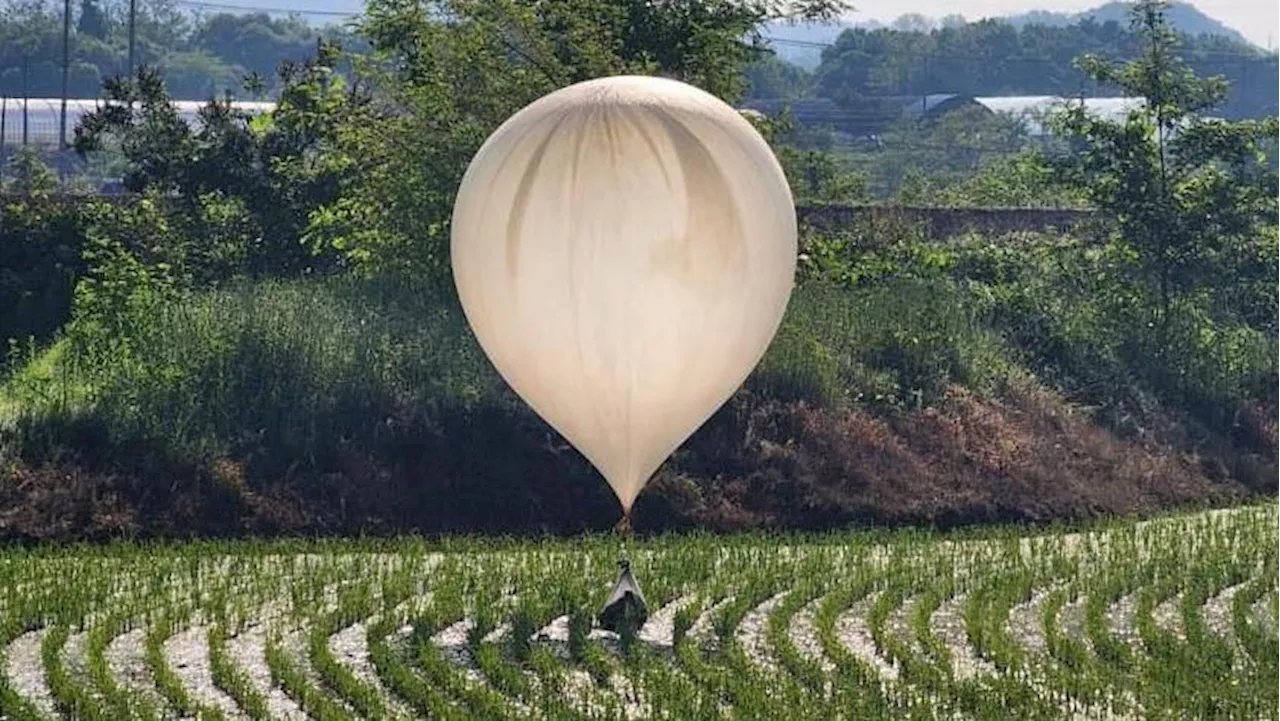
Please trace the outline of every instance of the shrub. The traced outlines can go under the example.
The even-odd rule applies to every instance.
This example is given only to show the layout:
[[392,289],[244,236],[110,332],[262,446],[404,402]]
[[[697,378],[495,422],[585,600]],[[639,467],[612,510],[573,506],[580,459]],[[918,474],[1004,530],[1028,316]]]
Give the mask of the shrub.
[[[406,281],[362,282],[342,277],[319,281],[243,283],[189,297],[184,302],[145,305],[146,322],[113,330],[110,358],[89,342],[80,367],[95,395],[95,409],[121,437],[162,438],[169,446],[191,452],[268,452],[281,459],[316,459],[343,441],[371,444],[403,414],[428,414],[440,405],[466,405],[494,393],[499,382],[466,332],[460,311],[449,303],[420,294]],[[129,296],[109,302],[130,304],[151,303],[158,296],[135,288]],[[137,305],[116,317],[126,317],[145,306]],[[97,304],[107,299],[86,293]],[[122,362],[125,352],[137,362]]]
[[33,338],[41,342],[47,341],[70,316],[74,286],[86,267],[81,255],[84,239],[84,224],[75,207],[44,197],[9,198],[0,204],[0,362],[7,358],[9,342]]

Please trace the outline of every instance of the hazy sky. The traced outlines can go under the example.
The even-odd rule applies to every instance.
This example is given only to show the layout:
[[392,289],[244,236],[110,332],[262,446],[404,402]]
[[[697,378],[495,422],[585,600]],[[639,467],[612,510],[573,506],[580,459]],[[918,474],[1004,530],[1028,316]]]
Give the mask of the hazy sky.
[[[850,20],[872,19],[887,23],[903,14],[914,13],[936,18],[957,12],[972,21],[986,17],[1010,15],[1038,9],[1056,12],[1078,12],[1103,5],[1108,0],[971,0],[961,3],[932,0],[849,0],[856,9]],[[1280,41],[1280,0],[1191,0],[1191,4],[1206,14],[1241,32],[1248,39],[1264,47],[1275,47]],[[358,13],[363,9],[364,0],[218,0],[227,4],[268,6],[282,8],[309,9]]]
[[[970,0],[964,3],[941,3],[936,0],[851,0],[857,11],[851,19],[865,18],[888,22],[905,13],[918,13],[926,16],[939,17],[953,13],[961,14],[968,20],[976,20],[984,17],[1016,14],[1036,9],[1058,12],[1077,12],[1101,6],[1106,0],[981,0]],[[1264,47],[1274,47],[1280,39],[1280,3],[1275,0],[1195,0],[1191,4],[1206,14],[1239,31],[1248,39]]]

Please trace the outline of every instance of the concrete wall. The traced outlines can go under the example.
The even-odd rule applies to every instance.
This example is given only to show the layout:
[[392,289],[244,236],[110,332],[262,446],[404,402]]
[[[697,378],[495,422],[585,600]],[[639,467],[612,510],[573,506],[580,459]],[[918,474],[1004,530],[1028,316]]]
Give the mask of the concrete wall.
[[[1093,210],[1026,208],[968,208],[916,207],[885,205],[801,205],[796,208],[800,226],[821,231],[835,231],[868,221],[874,224],[922,224],[928,227],[933,237],[948,237],[971,231],[989,233],[1065,231],[1105,222],[1105,215]],[[89,196],[62,195],[60,201],[76,203],[98,198],[127,203],[133,198],[128,193],[117,194],[112,193]],[[0,200],[11,196],[0,192]]]
[[1101,221],[1102,217],[1097,211],[1087,210],[1024,208],[962,208],[912,207],[881,205],[813,205],[797,207],[797,215],[800,223],[819,230],[836,230],[864,221],[879,223],[920,223],[926,225],[934,237],[949,237],[969,231],[996,233],[1032,231],[1066,230]]

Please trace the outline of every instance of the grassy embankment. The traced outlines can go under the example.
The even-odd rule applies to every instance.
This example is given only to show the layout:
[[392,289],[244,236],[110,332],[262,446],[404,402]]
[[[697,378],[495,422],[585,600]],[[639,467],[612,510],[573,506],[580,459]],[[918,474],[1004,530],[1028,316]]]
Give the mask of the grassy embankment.
[[[1227,502],[1276,491],[1276,337],[1263,328],[1208,320],[1193,307],[1172,322],[1159,345],[1136,322],[1140,315],[1101,280],[1099,254],[1087,241],[1058,235],[966,236],[946,240],[869,235],[808,240],[806,270],[775,343],[744,389],[672,458],[640,500],[637,528],[823,528],[865,522],[951,524],[1067,520]],[[0,391],[4,480],[0,485],[0,537],[73,538],[126,534],[203,535],[292,532],[567,532],[606,528],[617,518],[616,503],[594,471],[512,395],[484,359],[451,295],[402,280],[336,277],[292,282],[240,283],[158,304],[120,338],[80,338],[73,323],[59,341],[17,363]]]

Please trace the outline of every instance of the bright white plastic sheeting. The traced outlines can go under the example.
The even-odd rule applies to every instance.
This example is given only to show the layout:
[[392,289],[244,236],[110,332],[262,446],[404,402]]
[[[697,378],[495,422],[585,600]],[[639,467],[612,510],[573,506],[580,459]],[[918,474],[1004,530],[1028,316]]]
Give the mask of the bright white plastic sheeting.
[[586,81],[549,94],[514,114],[488,138],[471,162],[458,193],[452,221],[452,266],[464,312],[484,351],[510,386],[603,473],[627,513],[651,473],[727,400],[757,364],[781,321],[794,281],[797,244],[794,204],[787,181],[770,148],[749,122],[716,97],[682,82],[651,77],[621,76]]

